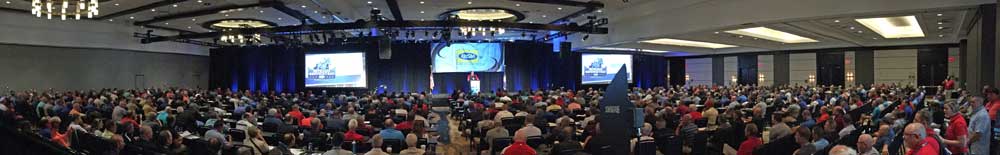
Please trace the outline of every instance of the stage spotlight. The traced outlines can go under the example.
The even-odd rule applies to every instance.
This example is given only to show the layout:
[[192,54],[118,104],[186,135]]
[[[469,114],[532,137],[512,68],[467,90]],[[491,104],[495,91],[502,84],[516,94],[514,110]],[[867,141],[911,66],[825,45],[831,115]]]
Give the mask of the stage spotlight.
[[521,35],[521,37],[526,37],[526,33],[524,32],[522,32]]

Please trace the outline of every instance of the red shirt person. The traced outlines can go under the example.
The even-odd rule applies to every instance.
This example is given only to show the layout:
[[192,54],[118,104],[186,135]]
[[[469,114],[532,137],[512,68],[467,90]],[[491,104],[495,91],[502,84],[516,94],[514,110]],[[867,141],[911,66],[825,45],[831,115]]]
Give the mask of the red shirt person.
[[956,104],[944,104],[944,110],[945,116],[948,116],[950,121],[949,122],[943,138],[942,140],[944,145],[954,154],[965,154],[969,151],[967,146],[965,140],[968,136],[968,131],[966,119],[956,111],[959,110],[955,108]]
[[517,132],[516,131],[513,139],[514,143],[507,147],[503,149],[502,154],[503,155],[537,155],[537,152],[530,146],[526,144],[527,136],[527,134],[522,130]]
[[758,130],[755,124],[747,124],[745,131],[746,136],[749,138],[740,144],[737,154],[738,155],[753,155],[753,150],[759,146],[763,144],[763,142],[759,136],[757,136],[758,132]]
[[910,150],[906,152],[906,155],[939,155],[940,148],[938,144],[937,140],[932,137],[928,137],[924,129],[924,125],[919,123],[912,123],[907,125],[904,131],[904,143]]

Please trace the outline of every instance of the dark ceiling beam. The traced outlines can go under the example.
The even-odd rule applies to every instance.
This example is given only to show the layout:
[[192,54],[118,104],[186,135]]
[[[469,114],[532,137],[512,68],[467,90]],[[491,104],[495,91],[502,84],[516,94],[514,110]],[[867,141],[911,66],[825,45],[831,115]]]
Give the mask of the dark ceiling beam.
[[276,1],[281,4],[278,4],[271,7],[281,12],[297,19],[301,22],[302,25],[306,25],[310,23],[318,23],[317,20],[313,19],[307,15],[297,10],[290,8],[286,5],[284,3],[280,3],[281,2],[280,1]]
[[511,0],[514,1],[536,3],[549,4],[556,5],[573,6],[577,7],[598,8],[603,8],[604,4],[600,2],[596,1],[586,2],[582,2],[570,0]]
[[152,25],[146,25],[142,27],[146,27],[144,28],[158,29],[165,30],[178,32],[180,34],[191,34],[196,33],[196,32],[185,30],[175,28],[167,27]]
[[393,16],[396,21],[404,21],[404,19],[402,16],[397,0],[386,0],[386,2]]
[[186,12],[154,17],[153,19],[142,21],[135,22],[134,25],[144,25],[177,19],[197,17],[202,16],[220,13],[220,12],[228,10],[233,10],[240,9],[262,7],[260,8],[269,7],[280,4],[276,2],[268,1],[254,4],[242,5],[234,5],[215,8],[198,10],[194,11]]
[[[366,22],[358,23],[337,23],[319,24],[304,26],[285,26],[269,28],[252,28],[239,30],[241,34],[268,33],[292,33],[296,32],[303,33],[311,33],[323,31],[360,29],[376,27],[381,28],[418,27],[434,27],[446,29],[457,27],[498,27],[516,29],[543,30],[554,31],[575,32],[595,34],[607,34],[609,29],[604,27],[598,28],[587,26],[561,25],[499,22],[477,21],[381,21],[376,23],[370,23]],[[204,33],[182,34],[175,36],[155,37],[143,40],[142,43],[148,43],[173,40],[178,39],[187,39],[208,38],[221,36],[223,32],[208,32]]]
[[96,18],[98,20],[105,20],[115,18],[126,15],[132,14],[157,8],[174,4],[184,2],[189,0],[162,0],[164,1],[160,1],[153,3],[149,4],[138,7],[125,10],[113,13],[103,16]]

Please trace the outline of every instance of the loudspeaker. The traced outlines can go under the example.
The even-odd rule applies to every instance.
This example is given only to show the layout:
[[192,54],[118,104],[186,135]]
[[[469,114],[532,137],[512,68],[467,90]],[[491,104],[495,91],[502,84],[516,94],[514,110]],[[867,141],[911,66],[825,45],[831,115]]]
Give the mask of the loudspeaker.
[[379,52],[379,58],[382,59],[391,59],[392,53],[392,49],[391,47],[392,41],[390,38],[384,37],[380,37],[382,38],[377,39],[377,45]]

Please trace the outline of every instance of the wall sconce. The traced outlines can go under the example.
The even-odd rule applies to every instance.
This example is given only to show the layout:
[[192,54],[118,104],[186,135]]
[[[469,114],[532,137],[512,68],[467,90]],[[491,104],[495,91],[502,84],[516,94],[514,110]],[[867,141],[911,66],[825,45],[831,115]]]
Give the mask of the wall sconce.
[[736,84],[738,81],[737,77],[734,75],[735,76],[731,76],[731,80],[732,84]]
[[758,81],[759,83],[763,83],[765,80],[765,76],[763,74],[759,74],[758,77]]
[[855,80],[855,76],[853,72],[849,72],[845,74],[846,76],[846,80],[849,81],[853,81]]
[[689,81],[690,83],[691,79],[689,74],[686,74],[684,78],[685,78],[685,81]]
[[808,75],[807,83],[814,83],[816,82],[816,78],[815,75]]

